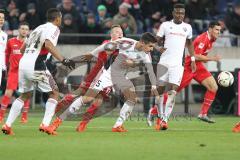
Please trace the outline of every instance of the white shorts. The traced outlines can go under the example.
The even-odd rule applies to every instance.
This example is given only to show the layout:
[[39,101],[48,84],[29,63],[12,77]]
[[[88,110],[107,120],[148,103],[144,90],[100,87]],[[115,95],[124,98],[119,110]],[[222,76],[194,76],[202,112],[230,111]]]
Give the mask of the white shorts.
[[101,75],[98,79],[99,80],[96,80],[91,84],[90,88],[100,91],[105,90],[103,89],[109,87],[113,86],[113,85],[110,73],[105,70],[104,69]]
[[158,80],[158,83],[161,87],[161,85],[165,85],[167,83],[175,84],[176,85],[180,86],[180,85],[182,78],[184,70],[184,67],[182,66],[167,66],[165,65],[167,68],[168,69],[165,74],[159,77],[158,78],[159,82]]
[[57,84],[56,83],[53,78],[51,74],[48,70],[42,71],[36,71],[23,69],[21,70],[20,68],[19,73],[19,92],[21,93],[25,93],[33,90],[35,86],[37,90],[39,90],[43,92],[50,92],[54,90],[58,90]]

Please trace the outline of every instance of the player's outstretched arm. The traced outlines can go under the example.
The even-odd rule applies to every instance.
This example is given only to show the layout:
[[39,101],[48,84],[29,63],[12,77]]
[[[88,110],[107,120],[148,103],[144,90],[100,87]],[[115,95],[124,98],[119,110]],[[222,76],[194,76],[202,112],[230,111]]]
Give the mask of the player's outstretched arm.
[[75,62],[69,59],[64,58],[59,52],[55,46],[54,46],[50,40],[45,40],[44,44],[46,49],[50,52],[53,56],[54,57],[58,60],[62,62],[62,64],[70,68],[70,69],[74,69],[75,67]]
[[211,56],[207,56],[199,54],[196,54],[195,56],[197,61],[207,62],[210,61],[216,61],[216,62],[220,60],[221,58],[221,56],[217,55]]

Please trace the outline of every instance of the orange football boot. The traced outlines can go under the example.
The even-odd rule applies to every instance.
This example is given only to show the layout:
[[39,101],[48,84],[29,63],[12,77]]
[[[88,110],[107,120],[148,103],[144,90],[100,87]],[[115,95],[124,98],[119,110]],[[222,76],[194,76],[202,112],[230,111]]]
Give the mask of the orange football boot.
[[231,130],[236,133],[240,133],[240,122],[239,122],[234,126],[235,127]]
[[162,120],[161,118],[157,118],[156,121],[155,129],[158,130],[160,130],[161,126]]
[[7,135],[14,135],[14,132],[13,132],[11,127],[10,127],[5,124],[2,126],[2,132]]
[[40,132],[46,132],[47,126],[43,125],[45,124],[40,124],[39,129]]
[[82,121],[82,123],[81,121],[79,125],[76,129],[76,131],[79,132],[84,132],[86,130],[88,122],[84,121]]
[[126,128],[125,130],[124,127],[122,125],[115,128],[112,128],[112,132],[127,132]]
[[162,120],[161,127],[160,129],[163,130],[167,130],[168,129],[168,125],[167,122],[163,121]]

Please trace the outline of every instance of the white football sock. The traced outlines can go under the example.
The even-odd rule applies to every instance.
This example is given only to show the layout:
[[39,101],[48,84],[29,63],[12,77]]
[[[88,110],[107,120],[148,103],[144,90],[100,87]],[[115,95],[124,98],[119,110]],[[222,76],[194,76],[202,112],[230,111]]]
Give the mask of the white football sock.
[[81,108],[84,104],[82,100],[82,96],[78,98],[74,100],[74,101],[69,107],[70,114],[71,113],[73,113]]
[[177,92],[175,90],[172,90],[168,91],[168,98],[166,102],[165,112],[163,120],[166,122],[167,122],[172,112],[173,108],[175,104],[175,99]]
[[59,117],[63,122],[67,117],[71,115],[76,111],[80,109],[83,104],[84,106],[84,103],[82,101],[82,97],[80,97],[75,100],[74,101],[69,107],[69,108],[64,111]]
[[42,124],[45,126],[49,126],[50,123],[55,112],[56,104],[57,106],[58,101],[52,98],[49,98],[46,103],[45,110],[44,119],[43,117]]
[[12,124],[19,115],[21,111],[21,109],[22,109],[24,105],[24,101],[23,101],[19,98],[17,98],[13,103],[11,108],[6,122],[7,126],[11,127]]
[[158,115],[162,120],[164,116],[164,109],[163,105],[164,107],[163,103],[164,99],[164,95],[162,93],[159,97],[159,100],[156,99],[156,103],[158,107]]
[[115,128],[121,126],[127,118],[128,118],[132,111],[135,105],[135,103],[128,101],[126,101],[120,111],[120,115],[117,120],[114,126],[112,127]]

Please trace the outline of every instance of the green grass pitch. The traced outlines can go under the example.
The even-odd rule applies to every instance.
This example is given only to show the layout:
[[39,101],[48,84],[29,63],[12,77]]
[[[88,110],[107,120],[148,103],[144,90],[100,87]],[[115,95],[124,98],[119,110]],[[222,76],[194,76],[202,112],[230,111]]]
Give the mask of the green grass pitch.
[[23,125],[16,121],[14,125],[15,136],[0,135],[0,152],[1,150],[0,160],[52,160],[50,159],[59,160],[141,160],[190,160],[214,160],[239,159],[240,153],[240,134],[235,134],[231,132],[233,125],[240,119],[236,117],[216,117],[217,124],[209,124],[198,121],[195,117],[191,120],[182,118],[176,120],[172,120],[169,124],[169,130],[157,132],[152,128],[147,126],[145,120],[134,118],[126,122],[125,127],[130,131],[126,133],[112,133],[111,128],[117,118],[103,117],[94,119],[84,134],[75,132],[75,128],[78,122],[74,121],[67,121],[59,128],[57,137],[38,132],[38,127],[43,114],[30,115],[29,123]]

